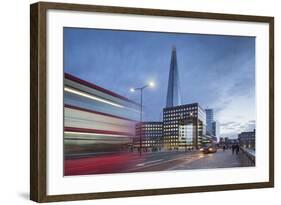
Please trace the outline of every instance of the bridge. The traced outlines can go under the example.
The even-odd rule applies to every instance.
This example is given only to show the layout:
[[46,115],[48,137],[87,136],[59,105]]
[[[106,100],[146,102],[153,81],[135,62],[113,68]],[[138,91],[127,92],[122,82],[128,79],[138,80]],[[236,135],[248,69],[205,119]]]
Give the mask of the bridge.
[[224,150],[220,149],[215,153],[205,154],[199,151],[190,151],[186,152],[182,151],[172,151],[167,152],[163,151],[159,152],[144,152],[142,156],[140,157],[137,152],[126,152],[118,154],[114,153],[100,156],[88,154],[87,156],[78,156],[66,159],[65,166],[65,174],[68,175],[99,174],[112,173],[146,172],[157,171],[180,170],[205,169],[227,168],[240,167],[247,167],[254,166],[254,163],[249,158],[245,150],[241,150],[238,154],[234,153],[233,155],[230,149]]

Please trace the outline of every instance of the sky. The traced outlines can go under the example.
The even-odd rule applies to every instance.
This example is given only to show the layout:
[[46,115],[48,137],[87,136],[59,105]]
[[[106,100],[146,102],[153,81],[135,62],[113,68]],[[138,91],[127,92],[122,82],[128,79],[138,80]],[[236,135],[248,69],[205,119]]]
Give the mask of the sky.
[[64,71],[90,82],[110,90],[135,101],[139,103],[139,93],[130,93],[130,88],[143,86],[150,81],[155,82],[155,87],[145,89],[143,98],[144,106],[143,120],[148,121],[157,121],[162,120],[162,110],[166,103],[167,87],[172,48],[176,46],[179,77],[181,89],[182,104],[186,104],[198,102],[202,107],[214,109],[214,119],[220,123],[220,136],[234,138],[242,131],[252,131],[255,127],[256,110],[255,101],[255,37],[235,36],[191,34],[125,31],[93,29],[64,28]]

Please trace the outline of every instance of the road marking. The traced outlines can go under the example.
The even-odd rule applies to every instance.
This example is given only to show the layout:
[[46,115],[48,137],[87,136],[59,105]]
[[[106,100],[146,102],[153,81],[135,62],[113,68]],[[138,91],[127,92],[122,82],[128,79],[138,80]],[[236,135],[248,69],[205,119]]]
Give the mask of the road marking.
[[[175,158],[167,160],[162,159],[161,158],[159,162],[156,162],[159,160],[152,161],[150,161],[154,163],[152,165],[151,163],[146,165],[147,166],[141,165],[146,163],[141,163],[135,166],[137,167],[129,169],[128,168],[127,172],[132,172],[136,171],[140,169],[148,168],[162,164],[167,164],[165,163],[170,162],[182,159],[192,157],[185,154],[180,154]],[[198,153],[189,153],[192,154],[198,155]],[[170,169],[166,169],[164,170],[168,170]]]
[[[177,165],[174,166],[167,169],[167,170],[171,171],[172,170],[182,169],[180,168],[186,167],[186,165],[190,164],[190,163],[198,160],[202,160],[201,159],[206,157],[206,156],[202,155],[195,155],[197,156],[192,156],[186,160],[183,164]],[[208,157],[210,156],[207,156],[207,158]]]
[[[147,168],[155,166],[164,163],[162,164],[169,162],[181,159],[183,156],[180,157],[174,158],[175,159],[163,160],[163,159],[152,161],[150,161],[154,163],[152,164],[153,163],[147,164],[146,162],[147,165],[146,166],[142,165],[142,164],[146,164],[145,163],[141,163],[135,166],[141,167],[139,166],[145,166],[143,167],[140,168]],[[133,168],[134,169],[129,169],[129,171],[134,171],[138,169],[137,167],[137,169]],[[161,162],[159,161],[163,161]]]
[[155,163],[156,162],[163,161],[163,159],[159,159],[159,160],[150,161],[145,163],[140,163],[135,166],[143,166],[149,164]]

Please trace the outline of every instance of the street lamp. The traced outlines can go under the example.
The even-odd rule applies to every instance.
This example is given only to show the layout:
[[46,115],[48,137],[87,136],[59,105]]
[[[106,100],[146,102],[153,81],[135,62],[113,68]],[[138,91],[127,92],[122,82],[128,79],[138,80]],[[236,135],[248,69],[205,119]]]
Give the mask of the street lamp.
[[155,86],[154,82],[149,82],[149,83],[141,87],[133,88],[130,89],[131,92],[140,91],[140,102],[141,106],[140,115],[140,140],[139,153],[141,157],[142,151],[142,116],[143,104],[142,100],[143,96],[143,90],[148,87],[152,87],[151,88]]

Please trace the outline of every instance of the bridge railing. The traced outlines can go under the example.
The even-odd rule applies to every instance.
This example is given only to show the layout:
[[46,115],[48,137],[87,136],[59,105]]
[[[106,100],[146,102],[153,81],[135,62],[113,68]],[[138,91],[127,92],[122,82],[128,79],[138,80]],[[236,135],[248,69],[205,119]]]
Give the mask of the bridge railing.
[[255,164],[255,152],[254,152],[251,150],[241,147],[240,148],[243,154],[244,159],[247,160],[248,164],[254,166]]

